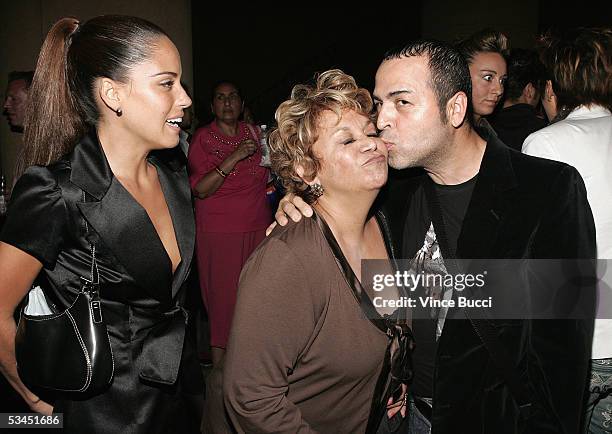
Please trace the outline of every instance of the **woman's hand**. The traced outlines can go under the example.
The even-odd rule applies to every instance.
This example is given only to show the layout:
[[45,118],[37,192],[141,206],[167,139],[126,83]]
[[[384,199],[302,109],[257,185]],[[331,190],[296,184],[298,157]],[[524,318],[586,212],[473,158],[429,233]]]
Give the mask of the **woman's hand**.
[[53,408],[29,390],[20,379],[17,370],[15,355],[15,342],[16,326],[13,316],[14,311],[19,303],[27,294],[35,278],[42,268],[42,263],[27,253],[11,245],[0,242],[0,371],[11,385],[26,402],[33,411],[47,415],[52,415]]
[[277,224],[284,226],[288,224],[288,216],[295,222],[299,222],[301,220],[302,216],[311,217],[313,213],[312,207],[305,202],[302,198],[291,193],[288,193],[280,200],[278,208],[275,214],[275,221],[266,229],[266,236],[269,235]]
[[399,398],[397,402],[393,402],[393,397],[390,397],[387,403],[387,415],[390,420],[399,410],[402,417],[406,417],[408,397],[407,390],[407,386],[402,383],[402,393]]
[[49,404],[41,399],[27,388],[18,378],[16,384],[15,384],[13,379],[8,380],[23,398],[26,402],[32,411],[45,415],[52,415],[53,411],[53,407]]
[[6,366],[0,366],[0,370],[7,380],[7,381],[24,400],[32,411],[46,415],[51,415],[53,411],[53,407],[49,404],[42,400],[35,394],[26,387],[19,377],[15,363],[8,366],[8,370]]
[[252,139],[246,139],[241,142],[233,153],[239,161],[252,155],[256,152],[259,145]]
[[45,415],[52,415],[53,413],[53,407],[49,404],[44,401],[40,400],[40,398],[37,399],[39,400],[33,403],[29,402],[30,409],[35,412]]
[[29,389],[25,385],[20,379],[16,368],[16,364],[12,364],[8,369],[4,366],[0,366],[0,370],[7,380],[7,381],[23,399],[25,401],[32,411],[46,415],[52,415],[53,411],[53,407],[49,404],[41,399]]
[[[204,175],[192,189],[194,196],[200,199],[204,199],[213,195],[225,181],[225,176],[223,176],[214,169]],[[246,139],[240,143],[236,149],[217,167],[228,174],[232,171],[238,162],[252,155],[257,151],[258,143],[251,139]]]

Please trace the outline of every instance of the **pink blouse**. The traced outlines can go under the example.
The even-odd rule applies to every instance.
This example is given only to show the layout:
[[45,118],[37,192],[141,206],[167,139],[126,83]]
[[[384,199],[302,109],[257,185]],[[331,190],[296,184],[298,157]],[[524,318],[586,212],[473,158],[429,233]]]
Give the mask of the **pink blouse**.
[[[271,214],[266,196],[266,189],[269,173],[268,169],[259,165],[261,158],[261,148],[253,155],[238,162],[219,188],[213,195],[204,199],[195,199],[196,224],[198,232],[247,232],[264,229],[271,223]],[[196,131],[191,142],[188,156],[190,173],[189,178],[192,189],[205,175],[223,162],[237,147],[241,141],[250,138],[259,141],[253,126],[251,130],[245,122],[239,122],[239,134],[233,137],[224,135],[214,122]]]

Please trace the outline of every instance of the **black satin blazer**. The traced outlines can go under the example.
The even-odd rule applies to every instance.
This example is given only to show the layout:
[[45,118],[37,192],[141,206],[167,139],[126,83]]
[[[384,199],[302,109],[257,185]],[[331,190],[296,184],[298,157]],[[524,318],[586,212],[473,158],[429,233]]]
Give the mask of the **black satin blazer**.
[[195,225],[184,159],[178,148],[152,152],[147,160],[156,167],[172,220],[182,260],[173,275],[171,262],[147,213],[114,177],[95,132],[82,137],[71,154],[49,167],[34,166],[28,169],[15,186],[9,211],[0,239],[34,256],[43,263],[42,281],[47,297],[61,309],[69,306],[79,290],[81,277],[89,277],[91,261],[88,238],[95,241],[101,286],[102,310],[108,329],[115,362],[115,376],[108,391],[90,400],[77,402],[59,399],[58,407],[66,412],[67,425],[85,427],[96,432],[119,432],[126,426],[131,426],[130,432],[172,432],[169,426],[176,423],[177,414],[172,414],[179,402],[176,396],[186,389],[196,392],[202,390],[201,376],[195,353],[189,345],[185,345],[185,332],[188,315],[183,306],[185,295],[185,282],[191,268],[195,237]]
[[[514,433],[580,433],[584,392],[586,388],[593,327],[593,320],[492,320],[502,346],[507,350],[518,375],[532,399],[533,408],[529,420],[523,420],[512,393],[468,319],[449,319],[454,312],[449,311],[435,356],[432,432],[436,434],[447,433],[493,434]],[[595,228],[583,180],[576,169],[564,163],[528,156],[509,148],[496,137],[489,136],[476,184],[458,237],[456,255],[442,252],[444,258],[479,259],[522,259],[595,258]],[[425,188],[426,173],[391,183],[381,198],[383,208],[390,224],[393,242],[400,252],[405,229],[425,234],[428,227],[405,228],[406,219],[414,193]],[[517,285],[521,285],[523,276],[517,276]],[[403,252],[400,256],[410,255],[414,252]]]

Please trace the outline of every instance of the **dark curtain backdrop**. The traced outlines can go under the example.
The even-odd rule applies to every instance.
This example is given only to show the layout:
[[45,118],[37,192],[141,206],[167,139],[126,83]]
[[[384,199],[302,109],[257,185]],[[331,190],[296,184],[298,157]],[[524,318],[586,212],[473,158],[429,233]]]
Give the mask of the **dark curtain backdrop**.
[[237,3],[212,3],[199,0],[192,0],[194,90],[196,114],[201,124],[210,121],[210,94],[213,84],[222,79],[236,81],[242,89],[247,104],[252,110],[258,122],[271,124],[277,105],[288,97],[291,88],[294,84],[311,80],[314,73],[337,67],[354,76],[359,84],[372,90],[375,71],[385,51],[390,47],[421,36],[452,40],[485,27],[492,27],[507,32],[513,46],[533,47],[534,37],[548,29],[564,30],[571,27],[612,25],[610,1],[600,0],[569,4],[551,0],[521,0],[497,5],[487,0],[434,0],[428,3],[421,0],[407,0],[403,2],[371,2],[363,4],[322,1],[305,3],[302,7],[269,6],[262,2],[254,2],[255,6],[241,6]]
[[420,33],[420,2],[406,1],[404,6],[388,5],[389,15],[379,21],[373,21],[371,11],[346,3],[346,9],[333,8],[326,2],[313,2],[310,8],[280,8],[268,9],[262,4],[261,8],[229,5],[224,12],[219,12],[219,6],[212,11],[208,2],[192,1],[194,66],[194,91],[197,116],[201,124],[210,121],[210,88],[219,80],[232,80],[238,83],[257,122],[271,124],[277,104],[288,98],[292,85],[312,79],[314,73],[333,68],[339,68],[354,76],[360,85],[372,90],[375,71],[385,51],[392,45],[418,37]]

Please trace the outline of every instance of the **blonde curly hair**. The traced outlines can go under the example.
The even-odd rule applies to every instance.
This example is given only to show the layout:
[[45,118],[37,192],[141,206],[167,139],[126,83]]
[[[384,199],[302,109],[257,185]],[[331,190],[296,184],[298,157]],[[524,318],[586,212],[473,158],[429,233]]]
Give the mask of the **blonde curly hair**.
[[[334,112],[340,121],[343,111],[352,110],[369,117],[373,107],[372,98],[366,89],[358,87],[353,77],[338,69],[334,69],[316,75],[314,85],[295,85],[292,91],[290,99],[283,102],[276,111],[275,116],[277,125],[269,135],[272,169],[281,178],[284,188],[289,192],[300,196],[308,203],[313,203],[316,199],[305,180],[312,181],[321,167],[319,159],[313,153],[313,144],[317,141],[322,113],[326,111]],[[298,176],[297,166],[303,168],[303,177]]]

